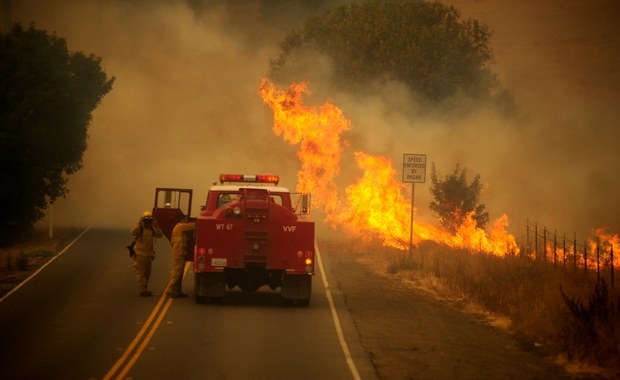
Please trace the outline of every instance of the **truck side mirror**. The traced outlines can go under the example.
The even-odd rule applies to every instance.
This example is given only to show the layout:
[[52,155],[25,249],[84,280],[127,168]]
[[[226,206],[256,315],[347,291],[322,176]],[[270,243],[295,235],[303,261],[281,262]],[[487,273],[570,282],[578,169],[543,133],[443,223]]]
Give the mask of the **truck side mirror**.
[[302,207],[301,214],[304,215],[309,215],[310,213],[310,203],[311,199],[310,198],[310,194],[309,194],[305,193],[307,194],[302,194]]

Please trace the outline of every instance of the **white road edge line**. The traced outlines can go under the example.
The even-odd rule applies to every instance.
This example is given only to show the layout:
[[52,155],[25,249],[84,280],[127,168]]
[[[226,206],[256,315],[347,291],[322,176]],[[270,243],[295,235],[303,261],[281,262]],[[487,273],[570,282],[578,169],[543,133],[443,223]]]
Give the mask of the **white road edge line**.
[[317,259],[321,274],[322,281],[324,285],[326,296],[328,300],[331,312],[336,330],[338,338],[347,362],[349,368],[355,380],[362,380],[352,358],[343,334],[339,319],[333,300],[325,272],[322,262],[320,253],[317,242],[315,240],[315,247],[317,255]]
[[32,274],[0,299],[0,302],[4,302],[3,301],[29,281],[46,267],[63,254],[76,242],[89,230],[93,227],[90,225],[78,236],[72,241],[60,252],[51,258],[51,259]]

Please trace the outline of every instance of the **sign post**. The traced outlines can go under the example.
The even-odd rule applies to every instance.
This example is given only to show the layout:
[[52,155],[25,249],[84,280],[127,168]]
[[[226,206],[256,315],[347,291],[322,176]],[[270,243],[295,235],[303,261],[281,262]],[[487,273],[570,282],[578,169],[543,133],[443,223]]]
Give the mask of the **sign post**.
[[424,183],[426,178],[426,154],[403,154],[403,177],[402,181],[406,183],[412,183],[411,215],[410,232],[409,253],[412,254],[413,246],[413,239],[414,231],[413,227],[414,207],[415,183]]

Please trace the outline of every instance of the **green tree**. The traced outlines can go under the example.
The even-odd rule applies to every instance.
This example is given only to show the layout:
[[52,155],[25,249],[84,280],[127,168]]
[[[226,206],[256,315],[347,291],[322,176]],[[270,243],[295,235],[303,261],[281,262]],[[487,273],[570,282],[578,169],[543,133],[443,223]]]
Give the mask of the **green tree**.
[[370,0],[365,2],[345,5],[327,11],[306,21],[303,29],[289,34],[281,44],[282,51],[278,58],[271,62],[271,75],[276,80],[283,81],[311,79],[314,62],[307,62],[308,51],[316,50],[327,55],[333,60],[334,80],[346,85],[363,85],[376,78],[394,78],[404,82],[425,99],[437,102],[461,93],[474,98],[489,98],[498,87],[498,83],[489,66],[493,59],[488,43],[491,32],[487,26],[474,19],[462,20],[457,9],[439,2],[415,1],[398,2],[381,0]]
[[435,212],[439,219],[442,226],[451,232],[455,232],[462,223],[468,213],[473,212],[473,218],[479,228],[484,228],[489,219],[489,215],[485,210],[485,205],[479,203],[479,200],[482,187],[480,180],[480,175],[476,175],[472,182],[468,185],[467,180],[466,171],[457,164],[453,173],[448,175],[441,179],[433,162],[431,170],[431,177],[432,185],[430,190],[435,200],[430,203],[430,208]]
[[31,230],[35,222],[42,218],[48,203],[66,195],[68,176],[78,171],[82,165],[82,156],[87,146],[87,130],[91,120],[91,113],[101,101],[102,97],[111,90],[114,78],[109,79],[100,67],[100,58],[79,52],[68,52],[66,40],[37,29],[32,24],[27,30],[17,23],[11,32],[0,39],[0,173],[0,199],[3,203],[0,214],[0,246],[8,245]]
[[266,24],[277,27],[284,30],[289,30],[298,27],[303,24],[303,20],[310,15],[316,15],[320,11],[328,8],[334,0],[259,0],[261,18]]

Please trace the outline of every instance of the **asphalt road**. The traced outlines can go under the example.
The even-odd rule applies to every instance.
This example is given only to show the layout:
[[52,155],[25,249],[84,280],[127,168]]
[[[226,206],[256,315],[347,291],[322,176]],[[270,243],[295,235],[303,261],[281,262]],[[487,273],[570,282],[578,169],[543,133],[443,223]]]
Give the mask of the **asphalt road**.
[[157,255],[150,282],[154,297],[139,298],[130,262],[124,247],[130,239],[129,231],[90,229],[52,262],[0,303],[0,377],[7,379],[102,379],[107,378],[160,379],[373,379],[377,376],[364,350],[337,287],[331,286],[328,252],[321,252],[326,275],[319,273],[314,278],[312,299],[309,307],[285,307],[278,292],[266,289],[250,294],[234,291],[229,292],[221,305],[196,305],[192,297],[193,273],[189,270],[184,281],[184,289],[191,297],[173,300],[161,295],[167,284],[171,262],[169,242],[161,238],[156,244]]

